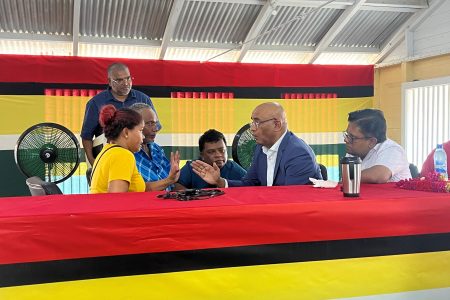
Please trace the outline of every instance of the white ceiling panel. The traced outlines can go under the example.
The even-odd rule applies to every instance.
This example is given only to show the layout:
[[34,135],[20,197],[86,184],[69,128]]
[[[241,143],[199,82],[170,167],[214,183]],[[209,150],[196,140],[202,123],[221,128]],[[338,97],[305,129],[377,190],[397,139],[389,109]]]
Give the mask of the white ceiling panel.
[[434,0],[358,0],[352,1],[294,0],[83,0],[0,0],[0,53],[63,55],[78,55],[83,56],[201,61],[207,60],[219,55],[211,61],[295,63],[336,63],[365,64],[375,61],[370,59],[376,53],[385,57],[390,50],[387,45],[410,20],[428,10]]

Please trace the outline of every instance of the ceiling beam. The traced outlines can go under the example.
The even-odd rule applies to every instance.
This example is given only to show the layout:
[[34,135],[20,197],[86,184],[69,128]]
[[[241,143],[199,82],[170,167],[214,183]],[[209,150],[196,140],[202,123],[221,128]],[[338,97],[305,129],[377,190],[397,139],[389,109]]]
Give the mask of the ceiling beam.
[[210,2],[229,3],[239,4],[256,5],[263,5],[269,0],[187,0],[185,1],[194,2]]
[[[363,10],[376,10],[385,11],[408,12],[414,12],[420,9],[428,7],[427,1],[425,0],[367,0],[361,8]],[[312,7],[317,7],[327,2],[328,1],[300,0],[277,0],[277,4],[280,6],[289,6]],[[337,0],[325,6],[328,8],[339,9],[346,9],[354,4],[354,1],[339,1]]]
[[[435,0],[430,3],[430,7],[426,9],[423,9],[413,15],[393,33],[391,37],[385,44],[379,55],[375,57],[372,63],[377,64],[381,63],[405,38],[406,31],[415,31],[420,24],[421,24],[445,2],[445,0]],[[411,41],[409,41],[408,45],[411,45]],[[413,51],[413,49],[409,49],[408,51]]]
[[241,62],[250,48],[251,48],[258,36],[258,35],[266,22],[275,10],[275,4],[272,4],[272,0],[267,0],[267,1],[262,8],[259,13],[256,19],[248,33],[245,39],[238,57],[237,62]]
[[181,48],[194,48],[215,49],[220,49],[239,48],[241,44],[229,43],[218,43],[202,42],[180,41],[171,41],[168,43],[168,47]]
[[25,40],[38,41],[59,42],[72,42],[73,38],[69,35],[55,35],[45,34],[23,33],[0,32],[0,39],[5,40]]
[[155,40],[140,39],[124,38],[99,37],[89,36],[91,37],[81,36],[79,38],[79,43],[100,44],[122,45],[135,46],[141,46],[160,47],[162,42]]
[[81,4],[81,0],[74,0],[73,5],[73,23],[72,36],[73,40],[72,47],[72,55],[74,56],[78,56],[78,46],[79,38],[80,18]]
[[[198,42],[172,41],[168,43],[168,47],[181,48],[192,48],[211,49],[224,50],[232,48],[233,49],[238,49],[240,45],[239,44],[219,43]],[[315,48],[311,46],[287,45],[272,45],[263,44],[259,45],[253,45],[251,50],[264,51],[274,51],[297,52],[301,52],[314,53]],[[343,52],[360,53],[370,53],[375,54],[379,53],[380,49],[379,48],[363,47],[343,47],[327,47],[323,52],[328,52],[339,53]]]
[[350,21],[353,16],[358,12],[366,0],[356,0],[353,6],[346,9],[341,15],[338,19],[328,31],[318,44],[313,54],[308,63],[311,65],[330,44],[334,39]]
[[[427,0],[368,0],[361,9],[362,10],[389,11],[398,12],[415,12],[428,6]],[[310,7],[317,7],[327,2],[326,0],[276,0],[276,4],[279,6]],[[185,1],[212,2],[220,2],[253,5],[265,5],[268,0],[187,0]],[[345,1],[341,0],[337,0],[325,6],[328,8],[339,9],[346,9],[354,4],[354,1],[349,0]]]
[[183,0],[174,0],[168,19],[162,40],[161,45],[159,57],[160,60],[164,59],[169,43],[173,35],[178,20],[181,14],[182,8],[185,1]]

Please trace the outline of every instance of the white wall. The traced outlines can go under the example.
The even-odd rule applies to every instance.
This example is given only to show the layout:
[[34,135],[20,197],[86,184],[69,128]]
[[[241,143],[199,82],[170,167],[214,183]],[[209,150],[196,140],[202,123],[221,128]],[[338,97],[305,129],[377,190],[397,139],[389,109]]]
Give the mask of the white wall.
[[[409,41],[404,41],[383,60],[383,63],[387,63],[396,61],[409,60],[416,58],[421,58],[450,53],[450,1],[444,0],[434,12],[430,16],[414,29],[408,37]],[[412,49],[407,49],[408,44]]]

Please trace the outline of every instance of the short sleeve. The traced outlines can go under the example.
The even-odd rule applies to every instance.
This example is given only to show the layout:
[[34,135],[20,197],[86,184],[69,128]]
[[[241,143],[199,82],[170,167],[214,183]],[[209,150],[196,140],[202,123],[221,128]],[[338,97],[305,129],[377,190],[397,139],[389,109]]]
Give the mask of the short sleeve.
[[404,158],[404,153],[400,147],[389,147],[385,149],[380,153],[379,152],[378,158],[375,164],[376,165],[382,165],[386,167],[390,170],[393,175],[397,174],[403,170],[408,163],[405,157]]
[[92,98],[91,100],[87,102],[85,112],[82,128],[80,136],[84,139],[90,140],[93,138],[95,130],[99,124],[99,113],[98,109],[93,100]]
[[131,152],[127,151],[128,152],[122,151],[117,151],[111,154],[111,157],[108,177],[109,181],[118,180],[122,180],[126,181],[130,183],[132,178],[133,172],[136,164],[134,156]]

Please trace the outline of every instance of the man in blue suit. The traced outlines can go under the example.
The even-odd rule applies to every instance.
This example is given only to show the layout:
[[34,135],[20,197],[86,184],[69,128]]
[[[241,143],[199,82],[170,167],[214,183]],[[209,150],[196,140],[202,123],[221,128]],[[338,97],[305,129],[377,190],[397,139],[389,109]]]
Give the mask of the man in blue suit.
[[260,105],[255,108],[252,114],[250,126],[251,131],[257,143],[251,167],[246,175],[240,180],[227,180],[220,177],[220,170],[214,163],[212,166],[199,161],[195,161],[191,164],[194,171],[207,182],[222,187],[247,186],[272,186],[295,185],[308,184],[310,177],[318,179],[322,179],[319,165],[317,164],[315,155],[312,149],[302,140],[287,129],[287,120],[285,112],[283,108],[280,104],[273,102],[268,102]]

